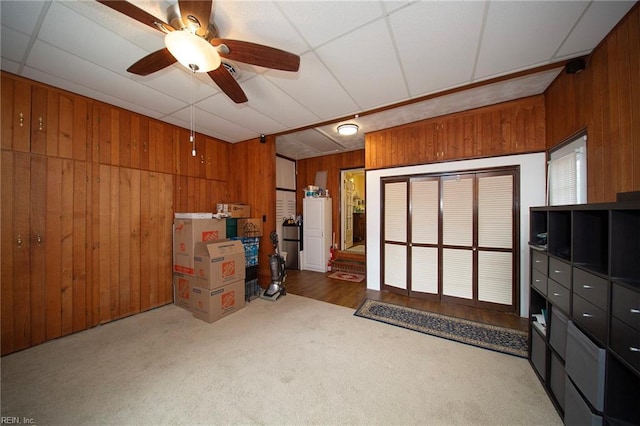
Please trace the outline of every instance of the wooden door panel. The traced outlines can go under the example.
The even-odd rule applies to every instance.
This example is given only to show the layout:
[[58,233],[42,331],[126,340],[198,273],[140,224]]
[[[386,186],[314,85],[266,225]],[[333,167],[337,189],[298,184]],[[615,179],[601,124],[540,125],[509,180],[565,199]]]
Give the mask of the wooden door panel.
[[73,241],[71,245],[72,267],[71,282],[73,287],[72,316],[72,331],[74,332],[86,329],[90,326],[91,298],[91,282],[88,276],[90,264],[90,252],[88,244],[89,239],[89,182],[88,178],[89,174],[88,163],[83,161],[68,162],[73,165],[73,186],[70,192],[73,196],[72,203],[71,231],[73,236]]
[[47,252],[45,248],[46,234],[45,223],[47,179],[47,164],[46,157],[34,154],[31,158],[30,224],[31,236],[31,248],[30,252],[31,260],[30,294],[31,308],[31,345],[42,343],[46,339],[45,316],[46,303],[45,292],[46,277],[45,262]]
[[[1,335],[0,344],[2,355],[12,352],[15,344],[14,291],[14,275],[15,253],[18,249],[17,234],[14,212],[15,207],[14,202],[21,200],[16,200],[15,187],[16,162],[14,153],[3,149],[1,153],[1,163],[0,170],[1,174],[0,191],[1,231],[2,237],[0,241],[2,253],[1,260],[1,288],[0,292],[1,302],[0,323]],[[3,105],[3,129],[5,128],[4,121],[5,82],[3,77],[2,87]]]
[[2,108],[1,112],[2,120],[2,148],[22,152],[30,152],[31,112],[31,84],[24,81],[12,78],[3,73],[1,79],[1,86]]
[[3,281],[3,285],[8,285],[12,287],[13,329],[13,350],[16,351],[31,346],[31,295],[30,282],[31,260],[30,252],[31,248],[30,220],[31,166],[30,154],[25,153],[14,153],[13,182],[13,192],[11,196],[13,200],[13,231],[11,236],[13,255],[13,267],[11,279],[7,282]]
[[31,118],[31,135],[30,133],[31,153],[46,154],[47,146],[48,114],[47,110],[48,106],[48,91],[46,88],[38,86],[33,86],[31,93]]
[[46,226],[47,231],[45,245],[47,254],[45,266],[47,273],[46,298],[46,336],[47,340],[62,336],[62,298],[63,300],[61,259],[62,253],[63,232],[62,219],[63,213],[62,192],[63,188],[62,179],[63,160],[58,158],[49,158],[47,163]]

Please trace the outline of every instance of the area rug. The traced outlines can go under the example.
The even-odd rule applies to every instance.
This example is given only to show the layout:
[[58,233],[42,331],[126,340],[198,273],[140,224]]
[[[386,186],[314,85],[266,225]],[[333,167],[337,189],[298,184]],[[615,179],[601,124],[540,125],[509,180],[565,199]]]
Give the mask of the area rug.
[[328,277],[342,280],[347,281],[354,282],[358,283],[363,281],[365,277],[364,275],[346,272],[338,271],[337,271],[328,276]]
[[520,357],[526,358],[528,350],[528,333],[521,331],[477,322],[424,311],[374,300],[366,299],[353,315],[375,320],[431,335],[444,338],[463,343]]

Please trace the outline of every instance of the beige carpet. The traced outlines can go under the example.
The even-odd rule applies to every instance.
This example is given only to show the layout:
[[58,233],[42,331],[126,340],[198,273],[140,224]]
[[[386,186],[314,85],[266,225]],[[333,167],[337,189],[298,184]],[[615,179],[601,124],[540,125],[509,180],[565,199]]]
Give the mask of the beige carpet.
[[209,424],[395,424],[560,425],[561,421],[526,360],[465,345],[353,316],[353,310],[289,294],[276,302],[255,299],[242,310],[211,325],[195,319],[179,307],[167,306],[51,342],[2,358],[2,415],[31,419],[38,425]]

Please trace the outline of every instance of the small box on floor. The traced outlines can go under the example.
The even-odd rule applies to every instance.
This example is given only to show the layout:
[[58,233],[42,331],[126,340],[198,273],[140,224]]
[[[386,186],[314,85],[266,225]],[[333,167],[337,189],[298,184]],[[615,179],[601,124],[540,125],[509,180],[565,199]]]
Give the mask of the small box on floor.
[[245,284],[244,280],[239,280],[215,289],[210,289],[192,286],[190,298],[193,316],[206,322],[212,323],[243,308],[245,304]]

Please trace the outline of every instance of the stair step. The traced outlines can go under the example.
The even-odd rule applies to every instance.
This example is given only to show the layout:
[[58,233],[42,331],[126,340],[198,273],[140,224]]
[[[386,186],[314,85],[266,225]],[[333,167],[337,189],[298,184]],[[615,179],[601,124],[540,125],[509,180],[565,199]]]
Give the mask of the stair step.
[[336,271],[352,273],[356,273],[366,275],[366,266],[365,262],[357,261],[346,259],[342,259],[338,258],[332,262],[332,271]]

